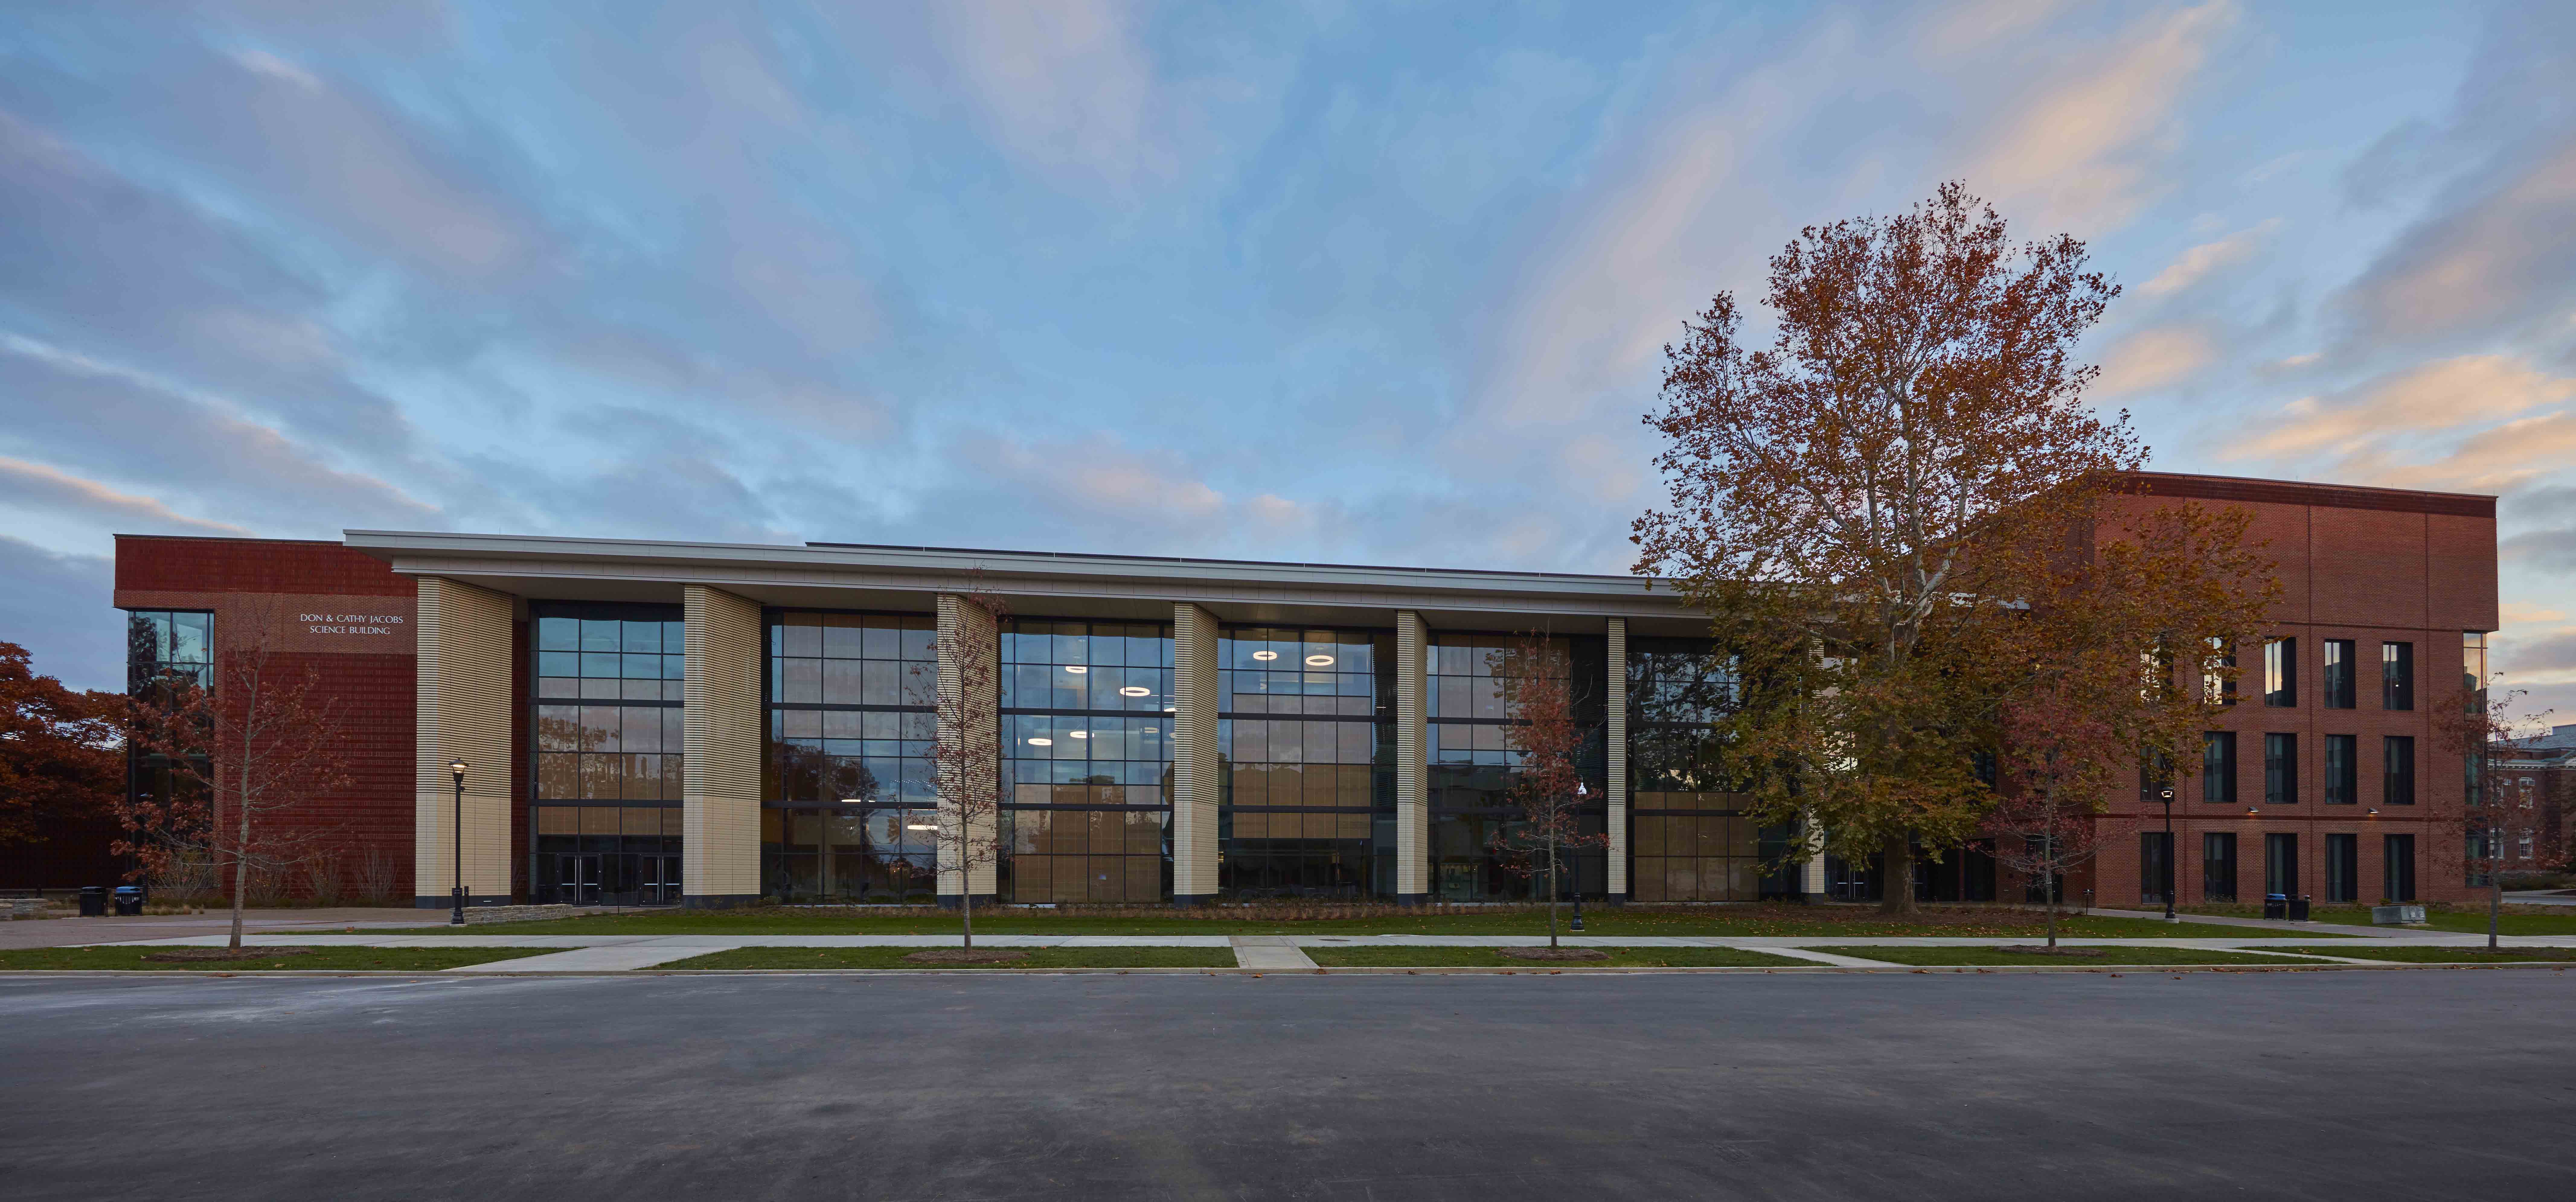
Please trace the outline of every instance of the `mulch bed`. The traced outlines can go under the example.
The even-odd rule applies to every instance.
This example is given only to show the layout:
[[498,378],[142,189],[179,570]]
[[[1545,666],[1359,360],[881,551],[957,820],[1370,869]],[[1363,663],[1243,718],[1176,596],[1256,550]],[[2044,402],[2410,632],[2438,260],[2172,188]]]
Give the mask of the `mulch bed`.
[[1599,949],[1586,947],[1506,947],[1495,950],[1503,957],[1521,960],[1540,961],[1593,961],[1610,959],[1609,954]]
[[262,960],[288,956],[308,954],[314,949],[297,947],[276,947],[268,948],[247,947],[236,950],[227,948],[184,948],[144,955],[142,960],[153,962],[192,962]]
[[2051,947],[2036,945],[1999,946],[1995,951],[2018,954],[2087,958],[2101,958],[2108,954],[2106,949],[2086,947]]
[[905,962],[927,964],[957,964],[978,965],[1015,963],[1027,959],[1027,952],[1020,951],[969,949],[933,949],[911,953],[902,958]]

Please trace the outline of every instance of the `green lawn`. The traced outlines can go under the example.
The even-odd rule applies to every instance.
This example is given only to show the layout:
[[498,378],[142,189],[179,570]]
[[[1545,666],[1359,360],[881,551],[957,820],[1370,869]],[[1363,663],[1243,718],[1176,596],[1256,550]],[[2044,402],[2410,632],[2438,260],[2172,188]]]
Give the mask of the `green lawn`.
[[2276,950],[2386,961],[2428,963],[2448,963],[2576,961],[2576,948],[2506,948],[2491,952],[2483,947],[2444,947],[2379,945],[2368,940],[2328,947],[2281,947]]
[[103,969],[208,971],[357,970],[430,971],[550,953],[562,948],[394,948],[330,947],[308,948],[301,954],[233,961],[149,962],[143,956],[177,949],[166,947],[122,945],[99,947],[68,947],[0,950],[0,970],[84,970]]
[[1722,948],[1602,948],[1611,955],[1607,960],[1537,961],[1508,958],[1493,948],[1451,947],[1364,946],[1360,947],[1307,947],[1303,949],[1318,965],[1330,967],[1500,967],[1544,971],[1556,969],[1678,967],[1813,966],[1814,962],[1759,952]]
[[[2576,935],[2576,907],[2560,908],[2565,912],[2542,912],[2540,907],[2509,908],[2499,916],[2499,933],[2506,935]],[[2427,906],[2427,924],[2422,928],[2458,933],[2486,934],[2488,927],[2488,914],[2484,904],[2464,904],[2456,908]],[[2311,908],[2311,922],[2363,926],[2373,926],[2369,907],[2315,906]],[[2260,917],[2259,906],[2196,906],[2187,908],[2185,913],[2205,913],[2244,917]]]
[[902,947],[745,947],[712,953],[658,967],[682,969],[969,969],[997,967],[1016,969],[1097,968],[1233,968],[1237,962],[1232,948],[1164,947],[1103,948],[1029,948],[999,949],[1025,952],[1025,959],[1006,965],[950,965],[905,963],[903,957],[922,949]]
[[2320,963],[2324,961],[2291,959],[2287,957],[2182,948],[2132,946],[2107,949],[2111,954],[2101,958],[2039,955],[2007,952],[1999,948],[1962,947],[1849,945],[1806,949],[1900,964],[1926,966],[1977,966],[2042,965],[2076,967],[2121,967],[2145,965],[2231,965]]
[[[1589,908],[1586,934],[1624,936],[1883,936],[2044,937],[2044,919],[2027,911],[1942,909],[1906,921],[1881,918],[1869,907],[1742,906]],[[1016,909],[976,915],[976,931],[989,934],[1206,935],[1261,934],[1330,935],[1424,934],[1545,936],[1545,913],[1507,910],[1375,915],[1361,918],[1284,920],[1262,917],[1185,917],[1175,913],[1065,913]],[[437,935],[522,934],[950,934],[959,930],[955,915],[916,911],[865,911],[791,907],[724,910],[675,909],[531,922],[412,928],[382,933]],[[2243,937],[2245,928],[2105,917],[2064,917],[2059,924],[2063,936],[2092,938]]]

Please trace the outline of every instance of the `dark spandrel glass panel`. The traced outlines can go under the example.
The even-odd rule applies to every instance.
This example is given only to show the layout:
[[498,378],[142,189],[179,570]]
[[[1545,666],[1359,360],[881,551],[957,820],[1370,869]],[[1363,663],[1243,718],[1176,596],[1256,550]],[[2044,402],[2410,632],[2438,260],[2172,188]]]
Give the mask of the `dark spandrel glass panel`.
[[210,635],[211,615],[204,613],[181,613],[171,614],[171,632],[170,659],[184,663],[201,663],[209,661],[211,640]]
[[574,677],[580,675],[580,657],[577,653],[566,651],[541,651],[538,656],[538,672],[540,676],[561,677]]
[[658,621],[642,621],[628,620],[623,623],[623,634],[621,650],[628,653],[642,653],[657,654],[664,650],[662,643],[662,629],[664,624]]

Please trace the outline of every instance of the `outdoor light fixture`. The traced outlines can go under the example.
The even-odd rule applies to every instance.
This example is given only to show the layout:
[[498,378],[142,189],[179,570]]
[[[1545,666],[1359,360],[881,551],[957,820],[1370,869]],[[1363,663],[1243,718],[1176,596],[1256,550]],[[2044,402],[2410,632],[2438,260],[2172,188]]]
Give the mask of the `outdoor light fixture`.
[[1310,667],[1328,667],[1335,663],[1335,658],[1327,654],[1314,654],[1305,657],[1305,663]]
[[1081,675],[1088,673],[1088,666],[1076,665],[1067,665],[1062,669],[1069,674]]
[[1028,745],[1041,747],[1052,746],[1053,739],[1045,737],[1032,737],[1026,740]]
[[1130,685],[1118,689],[1120,695],[1130,697],[1141,697],[1148,696],[1152,690],[1142,686]]
[[2249,816],[2259,817],[2260,813],[2259,807],[2249,806],[2246,814]]
[[2372,807],[2367,810],[2367,816],[2378,816],[2379,811],[2376,807]]
[[463,788],[467,765],[462,758],[451,760],[449,767],[454,785],[454,820],[452,826],[453,846],[452,915],[450,925],[465,925],[464,911],[466,891],[462,877],[461,856],[462,806]]
[[1267,650],[1253,652],[1252,658],[1257,661],[1265,662],[1277,660],[1278,652]]

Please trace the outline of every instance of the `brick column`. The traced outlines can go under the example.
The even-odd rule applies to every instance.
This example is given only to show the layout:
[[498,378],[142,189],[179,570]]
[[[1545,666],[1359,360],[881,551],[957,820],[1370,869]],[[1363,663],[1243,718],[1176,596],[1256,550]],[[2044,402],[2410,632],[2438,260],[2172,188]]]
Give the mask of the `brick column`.
[[1429,648],[1427,626],[1416,611],[1397,612],[1396,822],[1397,844],[1396,870],[1398,902],[1411,905],[1424,903],[1430,890],[1427,749],[1428,656]]
[[1629,780],[1628,767],[1627,628],[1624,618],[1610,618],[1607,623],[1606,726],[1606,830],[1608,834],[1606,892],[1611,904],[1623,903],[1629,895]]
[[[997,797],[1001,787],[998,720],[998,630],[991,611],[958,594],[937,596],[939,721],[936,737],[944,748],[971,748],[945,757],[939,766],[940,826],[936,889],[940,905],[957,906],[969,894],[979,902],[989,901],[997,892],[997,811],[971,822],[965,840],[977,853],[970,855],[949,837],[958,822],[956,798],[969,789],[978,797]],[[944,777],[968,765],[991,778],[981,781],[952,781]],[[980,682],[977,696],[963,696],[969,676]]]
[[761,897],[761,767],[764,709],[761,691],[763,620],[758,603],[711,587],[690,584],[684,588],[685,646],[684,674],[683,905],[694,908],[722,908],[754,901]]
[[424,909],[450,907],[459,858],[457,800],[451,760],[466,764],[462,810],[462,870],[470,904],[503,904],[511,900],[511,784],[519,770],[511,755],[513,601],[507,594],[449,579],[425,576],[417,582],[415,904]]
[[1173,866],[1172,902],[1175,906],[1205,904],[1217,895],[1219,876],[1219,814],[1224,766],[1218,744],[1219,626],[1212,614],[1195,604],[1180,602],[1174,608],[1173,786],[1170,843]]

